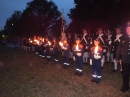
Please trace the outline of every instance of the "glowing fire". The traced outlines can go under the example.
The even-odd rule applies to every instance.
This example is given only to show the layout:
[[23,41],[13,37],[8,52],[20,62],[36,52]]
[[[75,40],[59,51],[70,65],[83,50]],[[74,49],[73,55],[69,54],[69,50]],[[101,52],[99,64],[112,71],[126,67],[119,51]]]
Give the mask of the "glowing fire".
[[42,41],[44,42],[44,37]]
[[51,45],[51,42],[48,41],[48,44]]
[[36,43],[39,45],[39,41],[37,39]]
[[59,42],[60,46],[63,46],[63,43],[61,42]]
[[98,46],[96,46],[95,49],[95,54],[97,54],[98,50]]
[[79,48],[77,44],[76,47],[77,52]]

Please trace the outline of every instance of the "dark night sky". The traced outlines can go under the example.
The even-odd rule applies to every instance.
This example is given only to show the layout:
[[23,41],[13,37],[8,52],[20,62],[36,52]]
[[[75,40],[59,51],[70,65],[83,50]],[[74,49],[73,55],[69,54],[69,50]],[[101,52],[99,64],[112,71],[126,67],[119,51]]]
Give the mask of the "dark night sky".
[[[14,11],[23,11],[26,7],[26,3],[32,0],[1,0],[0,3],[0,30],[3,29],[3,28],[5,24],[7,19],[12,15]],[[51,0],[55,2],[54,3],[58,6],[59,11],[63,11],[62,10],[63,7],[64,11],[65,18],[67,22],[67,24],[69,24],[71,20],[68,18],[67,13],[69,13],[69,9],[74,7],[73,0]]]

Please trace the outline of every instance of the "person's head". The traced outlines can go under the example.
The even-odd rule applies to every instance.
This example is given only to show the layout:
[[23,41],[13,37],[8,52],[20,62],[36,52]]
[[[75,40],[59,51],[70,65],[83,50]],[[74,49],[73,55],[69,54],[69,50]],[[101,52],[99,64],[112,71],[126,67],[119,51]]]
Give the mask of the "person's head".
[[111,30],[108,30],[108,35],[111,35],[112,34]]
[[130,35],[130,22],[128,22],[127,25],[126,29],[126,33],[129,37]]
[[81,41],[80,38],[77,38],[76,40],[76,44],[80,44]]
[[83,34],[87,34],[87,30],[84,28],[85,29],[81,29],[83,30]]
[[103,29],[101,28],[98,29],[98,34],[103,34]]
[[67,44],[67,39],[64,39],[63,43],[66,44]]
[[117,35],[121,34],[122,30],[121,27],[117,27],[116,29],[115,27],[116,33]]
[[45,39],[47,42],[49,40],[47,36]]
[[68,33],[68,37],[71,37],[71,33]]
[[95,39],[94,41],[94,45],[97,46],[99,46],[100,42],[98,39]]

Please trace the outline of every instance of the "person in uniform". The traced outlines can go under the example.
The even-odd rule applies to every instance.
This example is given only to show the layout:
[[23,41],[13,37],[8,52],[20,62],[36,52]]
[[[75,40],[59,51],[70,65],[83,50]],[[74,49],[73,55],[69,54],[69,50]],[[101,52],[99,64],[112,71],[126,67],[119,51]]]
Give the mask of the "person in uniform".
[[116,58],[117,64],[119,62],[120,58],[120,54],[122,53],[121,57],[122,63],[122,74],[123,84],[121,90],[123,92],[125,92],[129,90],[129,83],[130,69],[130,23],[129,21],[126,27],[126,35],[123,36],[120,40],[120,41],[117,51]]
[[101,71],[102,73],[101,65],[101,61],[103,54],[103,50],[101,46],[100,45],[100,40],[99,39],[95,39],[94,41],[94,45],[91,49],[90,53],[90,57],[91,61],[90,60],[90,65],[92,65],[92,77],[93,77],[91,81],[94,82],[99,83],[101,80]]
[[[117,70],[117,66],[116,59],[117,49],[119,45],[121,37],[123,37],[122,31],[121,27],[117,27],[119,28],[115,28],[116,32],[116,35],[114,39],[113,46],[114,51],[113,52],[114,65],[114,69],[113,72],[116,72]],[[120,70],[122,73],[122,66],[121,63],[122,65],[121,58],[121,53],[120,55]]]
[[113,51],[112,47],[113,37],[111,30],[108,30],[107,32],[108,44],[108,51],[106,57],[107,55],[107,62],[112,62],[113,60],[113,53],[112,49]]
[[69,64],[70,66],[69,61],[70,47],[68,43],[67,44],[67,39],[64,39],[62,44],[60,41],[60,45],[63,51],[63,65],[64,63],[63,67],[66,69],[69,68]]
[[83,56],[83,49],[84,49],[82,44],[80,44],[81,40],[82,39],[78,38],[76,39],[76,43],[73,47],[73,54],[74,52],[73,58],[75,62],[76,60],[76,72],[73,74],[76,75],[81,76],[82,74],[82,70]]
[[88,63],[89,54],[90,48],[89,49],[90,43],[90,39],[89,34],[88,34],[86,29],[85,28],[81,30],[83,30],[83,36],[81,41],[84,47],[83,61],[83,63],[86,63],[84,64]]
[[49,40],[48,36],[46,36],[45,41],[44,48],[45,46],[45,55],[47,59],[47,61],[50,61],[51,55],[50,48],[52,44],[51,43]]
[[103,33],[103,29],[102,28],[98,28],[98,37],[96,37],[100,40],[100,44],[103,49],[103,56],[101,60],[101,65],[103,70],[103,66],[105,62],[105,58],[108,48],[108,41],[107,36]]
[[58,62],[59,49],[59,45],[56,38],[53,38],[53,42],[52,45],[54,54],[53,52],[54,56],[54,59],[56,65]]
[[67,41],[70,47],[70,54],[69,58],[73,58],[72,45],[73,40],[72,42],[72,37],[71,33],[68,33],[67,37]]

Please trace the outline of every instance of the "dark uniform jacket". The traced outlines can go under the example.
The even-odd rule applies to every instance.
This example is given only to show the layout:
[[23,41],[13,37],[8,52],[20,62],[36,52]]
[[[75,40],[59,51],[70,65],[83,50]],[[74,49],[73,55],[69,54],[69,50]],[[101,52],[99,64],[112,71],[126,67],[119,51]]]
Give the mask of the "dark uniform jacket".
[[127,36],[124,36],[121,38],[117,52],[116,59],[119,60],[120,58],[120,54],[122,54],[122,57],[121,58],[123,63],[126,63],[130,64],[130,37],[126,35]]
[[70,52],[70,48],[69,44],[65,44],[64,43],[63,48],[67,48],[65,49],[63,49],[63,56],[67,57],[68,59],[69,57]]
[[[82,44],[79,44],[78,47],[78,52],[76,49],[76,45],[77,47],[76,43],[73,47],[73,52],[74,56],[78,57],[82,57],[84,52],[83,51],[84,49]],[[76,55],[79,53],[82,55],[80,56]]]
[[84,52],[89,52],[90,50],[90,38],[88,34],[84,36],[83,35],[81,43],[83,44],[84,48]]

